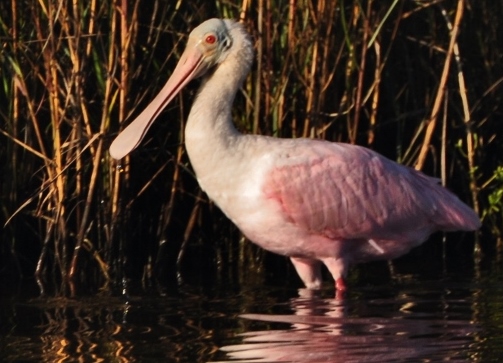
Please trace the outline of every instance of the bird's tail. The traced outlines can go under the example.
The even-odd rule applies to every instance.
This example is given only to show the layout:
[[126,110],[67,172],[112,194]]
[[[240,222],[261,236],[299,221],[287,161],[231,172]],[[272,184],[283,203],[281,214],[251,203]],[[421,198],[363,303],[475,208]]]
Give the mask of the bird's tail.
[[479,217],[473,209],[463,202],[453,193],[438,184],[436,186],[439,190],[440,195],[437,201],[438,215],[438,219],[436,222],[442,230],[447,231],[461,230],[466,231],[473,231],[479,229],[481,226],[481,222]]

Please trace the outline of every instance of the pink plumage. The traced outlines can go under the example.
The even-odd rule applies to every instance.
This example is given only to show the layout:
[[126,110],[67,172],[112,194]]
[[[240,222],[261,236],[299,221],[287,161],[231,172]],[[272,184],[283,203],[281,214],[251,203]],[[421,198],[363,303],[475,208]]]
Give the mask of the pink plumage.
[[270,251],[290,257],[300,277],[308,288],[319,288],[321,284],[321,264],[325,265],[333,276],[337,289],[345,289],[344,277],[350,264],[377,259],[390,259],[401,255],[423,242],[435,231],[474,230],[480,227],[480,221],[475,212],[432,178],[412,169],[398,164],[368,149],[352,145],[307,139],[280,139],[263,136],[241,134],[232,125],[231,106],[237,91],[250,69],[253,58],[252,43],[242,24],[230,20],[210,19],[199,26],[190,34],[188,45],[171,77],[161,91],[140,115],[115,139],[110,148],[111,156],[118,160],[137,147],[154,120],[184,86],[193,78],[206,75],[190,112],[185,132],[186,148],[200,185],[208,195],[250,240]]
[[[439,185],[438,181],[412,169],[398,164],[366,148],[347,144],[341,144],[310,140],[300,140],[287,158],[303,158],[302,162],[278,167],[269,173],[264,188],[266,196],[276,201],[281,207],[286,219],[299,227],[330,240],[350,244],[356,241],[363,241],[362,250],[354,250],[351,259],[357,262],[383,257],[390,258],[398,256],[423,241],[434,231],[471,230],[477,229],[480,225],[479,219],[473,211],[448,190]],[[306,245],[304,255],[309,255],[310,246]],[[367,240],[374,240],[375,246],[368,246]],[[385,252],[383,253],[374,247],[379,245]],[[306,148],[310,150],[309,155],[304,155]]]

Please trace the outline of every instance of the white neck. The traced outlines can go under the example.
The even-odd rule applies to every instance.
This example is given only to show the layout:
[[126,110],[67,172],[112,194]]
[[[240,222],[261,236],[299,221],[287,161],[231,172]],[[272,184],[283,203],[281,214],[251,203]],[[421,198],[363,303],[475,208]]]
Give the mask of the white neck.
[[217,165],[221,165],[224,158],[235,153],[235,147],[238,140],[242,135],[237,131],[232,122],[231,109],[236,93],[250,69],[253,58],[253,51],[251,43],[241,24],[237,23],[231,23],[229,31],[233,41],[232,47],[228,50],[228,54],[221,63],[216,65],[212,73],[208,74],[200,87],[199,92],[194,102],[189,115],[185,131],[185,143],[191,163],[199,179],[208,173],[213,173]]

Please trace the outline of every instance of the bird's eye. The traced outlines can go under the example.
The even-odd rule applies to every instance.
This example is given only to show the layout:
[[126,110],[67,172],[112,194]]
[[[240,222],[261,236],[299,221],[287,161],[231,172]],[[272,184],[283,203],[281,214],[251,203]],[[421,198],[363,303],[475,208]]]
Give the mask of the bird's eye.
[[206,36],[205,41],[206,43],[210,44],[214,44],[217,40],[216,36],[214,34],[210,34]]

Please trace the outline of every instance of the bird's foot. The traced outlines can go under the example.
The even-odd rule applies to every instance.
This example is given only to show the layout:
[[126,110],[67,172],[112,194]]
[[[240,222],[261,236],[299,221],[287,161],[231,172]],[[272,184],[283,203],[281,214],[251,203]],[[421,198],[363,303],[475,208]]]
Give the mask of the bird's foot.
[[347,286],[346,283],[342,277],[340,277],[336,279],[336,281],[335,286],[337,290],[343,292],[347,290]]
[[347,288],[347,286],[343,278],[341,277],[340,277],[336,279],[335,284],[336,291],[335,292],[335,299],[341,301],[342,301],[345,299]]

